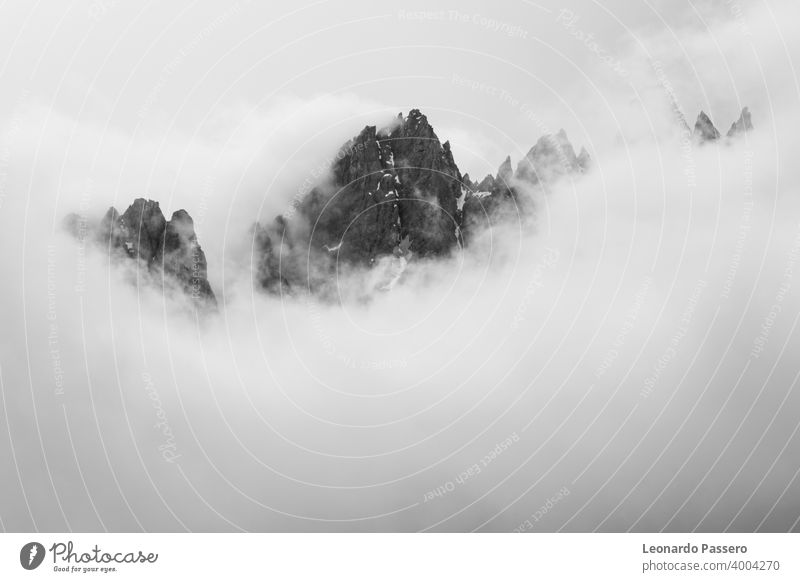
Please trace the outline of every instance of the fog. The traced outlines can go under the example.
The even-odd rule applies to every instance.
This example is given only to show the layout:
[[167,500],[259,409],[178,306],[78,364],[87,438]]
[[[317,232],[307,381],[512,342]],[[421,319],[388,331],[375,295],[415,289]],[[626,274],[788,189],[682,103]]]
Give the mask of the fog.
[[[750,105],[756,130],[738,138],[701,146],[682,135],[671,111],[675,96],[692,94],[659,35],[651,36],[666,77],[631,45],[622,56],[638,90],[636,99],[600,89],[617,124],[598,128],[589,123],[571,139],[592,153],[592,170],[531,192],[537,209],[530,225],[512,221],[483,232],[472,245],[439,260],[415,258],[390,292],[373,291],[380,272],[340,273],[341,302],[324,301],[301,292],[277,297],[252,287],[247,229],[289,210],[350,135],[417,105],[322,93],[313,98],[283,97],[257,108],[221,107],[193,133],[182,130],[128,132],[72,116],[31,93],[3,116],[2,203],[0,210],[1,431],[0,524],[7,531],[594,531],[798,531],[800,511],[797,366],[799,304],[794,273],[800,259],[800,185],[797,93],[778,68],[764,70],[758,92],[740,79],[746,103],[709,75],[707,91],[728,96],[730,118],[712,117],[723,135],[742,105]],[[220,310],[199,316],[179,293],[147,283],[132,266],[110,261],[103,249],[72,239],[59,225],[69,211],[98,219],[110,204],[122,211],[139,195],[159,200],[166,215],[182,207],[193,215]],[[475,178],[498,167],[494,144],[479,146],[464,127],[452,137],[456,163]],[[707,29],[685,39],[699,67],[736,41],[731,23],[712,24],[717,44],[706,46]],[[752,44],[768,57],[773,51],[767,17],[748,20]],[[541,134],[533,127],[530,140],[510,148],[514,165]],[[452,118],[439,126],[434,110],[428,117],[443,142]],[[351,300],[355,289],[372,295],[369,301]],[[576,112],[594,99],[575,95]],[[509,137],[488,122],[498,144]],[[691,125],[697,112],[681,105]]]

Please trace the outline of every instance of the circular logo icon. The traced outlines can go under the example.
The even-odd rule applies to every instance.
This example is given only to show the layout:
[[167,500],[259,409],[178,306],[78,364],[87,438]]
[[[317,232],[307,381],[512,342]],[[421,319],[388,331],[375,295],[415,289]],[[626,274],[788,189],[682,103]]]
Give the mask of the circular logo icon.
[[32,570],[41,565],[45,557],[45,549],[43,545],[37,542],[29,542],[23,546],[20,552],[20,562],[23,568],[27,570]]

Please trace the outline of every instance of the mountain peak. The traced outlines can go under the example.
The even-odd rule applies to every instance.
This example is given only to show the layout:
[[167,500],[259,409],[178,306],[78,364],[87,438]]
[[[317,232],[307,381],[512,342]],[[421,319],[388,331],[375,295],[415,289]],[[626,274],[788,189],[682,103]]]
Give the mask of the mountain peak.
[[745,133],[752,130],[753,128],[751,120],[751,115],[747,106],[744,106],[741,112],[738,120],[731,125],[731,127],[727,133],[727,137],[732,137],[738,134]]
[[[216,306],[216,300],[207,278],[207,268],[206,257],[197,240],[192,219],[188,212],[182,209],[173,213],[170,221],[166,220],[157,201],[137,197],[122,215],[111,206],[99,221],[90,223],[86,230],[93,233],[93,239],[110,252],[112,256],[121,260],[134,260],[149,273],[175,285],[194,301],[196,306]],[[77,231],[79,238],[83,238],[83,232]],[[69,228],[75,234],[75,229]]]
[[506,185],[506,187],[513,176],[512,164],[510,156],[507,156],[498,169],[496,180],[499,184]]
[[694,128],[694,136],[701,142],[711,141],[719,139],[720,134],[707,114],[701,110],[697,118]]
[[527,154],[524,159],[519,162],[515,176],[519,180],[526,181],[532,184],[536,184],[542,181],[548,181],[579,169],[579,163],[573,147],[564,130],[560,129],[556,134],[548,134],[541,136]]

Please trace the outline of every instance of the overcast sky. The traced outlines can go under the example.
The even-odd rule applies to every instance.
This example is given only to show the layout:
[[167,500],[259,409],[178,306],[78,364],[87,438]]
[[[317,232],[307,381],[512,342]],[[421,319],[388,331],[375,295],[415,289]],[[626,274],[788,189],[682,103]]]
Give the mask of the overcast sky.
[[[674,1],[459,2],[430,1],[387,3],[355,0],[280,3],[238,2],[185,2],[155,3],[92,0],[76,2],[7,2],[0,28],[4,110],[12,110],[20,98],[42,104],[80,124],[92,124],[134,140],[170,138],[177,134],[214,141],[220,149],[247,115],[263,115],[289,100],[304,102],[328,94],[388,112],[418,107],[427,113],[443,139],[452,139],[463,170],[476,174],[495,169],[507,152],[517,160],[544,131],[564,127],[575,143],[592,149],[620,136],[633,137],[635,130],[650,131],[656,100],[665,101],[660,78],[667,78],[690,121],[704,108],[719,126],[727,128],[745,103],[757,111],[760,122],[769,118],[777,90],[771,71],[787,71],[793,9],[790,2]],[[345,135],[377,116],[366,113],[358,122],[339,119],[354,112],[341,105],[319,129],[331,132],[333,123],[346,123]]]
[[[0,7],[0,389],[0,525],[6,529],[163,530],[514,530],[529,520],[534,530],[788,530],[800,524],[797,363],[799,303],[792,278],[800,254],[798,146],[798,2],[689,1],[445,2],[132,2],[92,0],[80,2],[7,2]],[[258,294],[250,286],[245,235],[254,222],[284,211],[302,183],[359,129],[415,107],[424,110],[442,140],[450,139],[460,170],[482,178],[510,154],[515,164],[542,134],[564,128],[577,148],[586,146],[595,161],[590,172],[562,182],[536,203],[536,232],[497,229],[454,260],[411,263],[405,284],[365,305],[331,306]],[[157,199],[166,214],[183,207],[193,215],[222,311],[200,325],[182,310],[181,300],[132,283],[135,275],[64,235],[57,226],[69,211],[98,216],[111,204],[123,211],[137,195]],[[683,111],[690,125],[702,108],[725,133],[748,104],[756,130],[741,139],[702,147],[681,142],[673,108]],[[427,498],[502,445],[483,473],[433,501]],[[163,457],[163,416],[175,437],[180,462]],[[565,487],[556,511],[532,517]],[[369,277],[339,283],[362,286]]]

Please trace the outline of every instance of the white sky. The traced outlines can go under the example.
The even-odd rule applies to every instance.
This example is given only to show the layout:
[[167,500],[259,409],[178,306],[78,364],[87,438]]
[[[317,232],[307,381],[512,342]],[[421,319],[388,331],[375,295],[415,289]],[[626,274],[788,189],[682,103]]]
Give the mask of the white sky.
[[[779,35],[791,38],[792,3],[658,1],[479,2],[415,1],[389,4],[368,1],[267,3],[189,2],[152,3],[93,0],[86,2],[12,2],[0,23],[0,54],[5,55],[0,74],[3,83],[0,110],[12,111],[23,91],[27,101],[34,100],[82,124],[94,124],[136,139],[147,134],[159,139],[171,131],[223,142],[243,116],[271,110],[286,99],[309,100],[322,95],[336,95],[378,108],[393,112],[418,107],[427,113],[442,139],[452,139],[461,169],[479,175],[495,168],[509,152],[516,161],[546,129],[565,128],[577,146],[588,144],[591,152],[622,134],[631,137],[628,125],[648,125],[636,103],[645,100],[648,117],[653,115],[651,98],[665,100],[656,75],[646,59],[658,60],[690,122],[703,107],[723,131],[747,103],[762,126],[775,91],[768,69],[786,70],[790,61]],[[346,136],[378,116],[367,113],[362,120],[346,122],[340,133]],[[486,85],[476,90],[454,81],[454,77]],[[342,113],[333,108],[330,124]],[[604,64],[603,59],[620,63],[617,68]],[[524,114],[532,110],[540,124]]]
[[[800,253],[797,77],[799,2],[722,1],[438,2],[149,3],[93,0],[84,2],[12,2],[0,6],[0,374],[5,415],[0,415],[0,466],[18,469],[0,472],[0,511],[5,529],[322,530],[513,530],[567,484],[572,492],[536,529],[786,530],[798,527],[797,363],[799,302],[791,274]],[[420,262],[409,269],[409,281],[367,305],[338,309],[253,292],[245,234],[256,218],[271,219],[336,148],[362,127],[414,107],[422,108],[442,139],[451,139],[459,168],[479,178],[511,154],[515,163],[545,131],[565,128],[576,147],[587,145],[596,168],[537,200],[537,232],[498,228],[465,252],[463,261]],[[112,203],[122,210],[138,195],[159,200],[166,214],[183,207],[194,217],[214,290],[225,302],[220,317],[198,327],[163,290],[129,284],[135,275],[64,235],[57,226],[66,212],[102,213]],[[702,107],[724,133],[747,104],[757,130],[737,141],[682,149],[668,112],[671,93],[692,123]],[[470,468],[514,432],[521,438],[480,476],[434,504],[425,495]],[[156,413],[144,377],[151,378],[181,450],[180,472],[162,458]],[[417,10],[445,10],[441,17],[422,21],[406,16]],[[391,356],[408,365],[365,370]],[[555,265],[543,262],[550,248],[559,252]],[[652,394],[640,391],[657,374]],[[357,275],[339,285],[363,285]],[[52,354],[54,323],[59,353]]]

